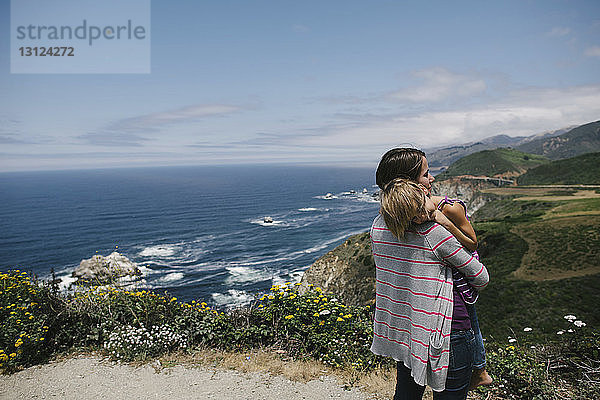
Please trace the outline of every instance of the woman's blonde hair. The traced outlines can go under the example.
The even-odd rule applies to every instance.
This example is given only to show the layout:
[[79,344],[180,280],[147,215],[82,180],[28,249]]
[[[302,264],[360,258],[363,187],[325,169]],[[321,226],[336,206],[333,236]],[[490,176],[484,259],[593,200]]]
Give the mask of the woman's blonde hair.
[[422,187],[417,183],[411,180],[402,178],[396,178],[384,186],[380,194],[380,198],[381,206],[380,211],[388,228],[397,238],[404,238],[404,233],[411,224],[415,217],[421,215],[425,212],[425,193]]

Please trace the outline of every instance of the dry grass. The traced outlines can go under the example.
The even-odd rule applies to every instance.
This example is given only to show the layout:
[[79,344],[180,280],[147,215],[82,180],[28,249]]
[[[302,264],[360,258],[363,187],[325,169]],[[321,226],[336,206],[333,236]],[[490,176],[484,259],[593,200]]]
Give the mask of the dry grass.
[[[254,350],[241,353],[208,349],[196,350],[191,354],[179,353],[173,353],[160,359],[163,368],[176,365],[183,365],[187,367],[200,367],[239,371],[243,373],[250,373],[254,372],[267,373],[276,376],[282,376],[292,381],[305,382],[319,379],[324,376],[335,377],[340,385],[347,387],[359,387],[363,392],[372,394],[374,399],[388,399],[393,397],[395,386],[395,369],[380,368],[370,372],[355,371],[349,368],[332,368],[314,360],[292,360],[285,352],[269,350]],[[425,399],[433,397],[426,395]]]

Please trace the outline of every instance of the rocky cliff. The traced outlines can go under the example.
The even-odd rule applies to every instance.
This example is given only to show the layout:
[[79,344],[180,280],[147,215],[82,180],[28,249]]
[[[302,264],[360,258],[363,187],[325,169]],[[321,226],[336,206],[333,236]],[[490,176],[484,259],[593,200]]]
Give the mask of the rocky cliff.
[[[375,298],[375,267],[371,251],[369,233],[365,232],[348,238],[344,243],[319,258],[304,274],[301,282],[300,291],[303,292],[307,290],[309,284],[320,287],[327,293],[334,295],[340,300],[347,304],[359,304],[364,305],[372,303]],[[455,178],[434,183],[434,193],[462,199],[466,203],[469,215],[475,212],[491,199],[490,195],[483,194],[479,190],[496,186],[493,181],[474,178]]]
[[375,277],[375,268],[372,255],[369,233],[365,232],[350,237],[342,244],[318,259],[304,274],[301,281],[300,292],[305,292],[310,284],[321,288],[326,292],[334,295],[345,304],[360,304],[365,305],[374,301]]

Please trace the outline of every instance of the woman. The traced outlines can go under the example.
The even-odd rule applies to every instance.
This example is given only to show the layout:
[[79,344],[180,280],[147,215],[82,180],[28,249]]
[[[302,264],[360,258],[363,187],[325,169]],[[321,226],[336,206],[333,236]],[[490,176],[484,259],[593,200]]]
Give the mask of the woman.
[[[475,288],[480,289],[487,285],[488,277],[486,268],[461,246],[458,241],[437,223],[427,222],[419,226],[413,231],[405,231],[414,218],[422,214],[425,201],[424,193],[417,184],[406,179],[393,180],[400,176],[419,182],[429,190],[433,180],[423,168],[426,161],[423,153],[412,149],[395,149],[385,154],[377,169],[377,183],[382,189],[382,212],[390,193],[396,209],[403,212],[395,216],[404,228],[391,231],[387,225],[384,212],[375,219],[371,232],[374,259],[377,267],[376,302],[373,345],[371,349],[374,353],[392,357],[398,361],[398,375],[395,399],[421,399],[426,384],[432,387],[435,399],[464,399],[468,390],[473,360],[473,333],[470,329],[468,314],[457,313],[454,308],[457,303],[453,290],[451,264],[459,268]],[[415,155],[419,158],[420,163],[414,163]]]
[[[376,173],[376,183],[382,190],[385,184],[398,177],[403,177],[423,185],[437,210],[441,211],[434,214],[435,220],[456,237],[461,244],[479,260],[479,256],[476,251],[478,243],[475,232],[467,216],[465,203],[460,200],[431,195],[431,185],[435,179],[430,173],[425,153],[420,150],[412,148],[396,148],[389,151],[383,156]],[[477,315],[474,304],[478,296],[477,292],[472,292],[460,274],[453,270],[454,286],[454,295],[458,297],[454,309],[460,315],[464,315],[467,311],[475,336],[474,369],[470,384],[470,390],[482,385],[488,385],[492,383],[492,379],[486,370],[486,360],[482,337],[479,327]]]

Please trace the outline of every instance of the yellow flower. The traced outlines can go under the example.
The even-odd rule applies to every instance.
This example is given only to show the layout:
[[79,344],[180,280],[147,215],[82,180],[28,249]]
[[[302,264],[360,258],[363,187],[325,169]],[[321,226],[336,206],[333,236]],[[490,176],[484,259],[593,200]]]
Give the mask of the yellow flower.
[[315,317],[319,317],[319,313],[317,312],[312,315]]
[[319,325],[323,325],[326,323],[324,321],[320,321],[319,324]]
[[352,316],[352,314],[348,314],[343,317],[345,318],[351,318]]
[[336,321],[339,322],[344,321],[344,319],[340,317],[338,317]]
[[42,337],[38,340],[43,341],[46,339],[43,337]]
[[16,352],[15,354],[14,352],[9,355],[11,358],[17,357],[16,356]]
[[284,319],[288,320],[293,318],[295,316],[291,315],[288,315],[284,317],[286,318]]

